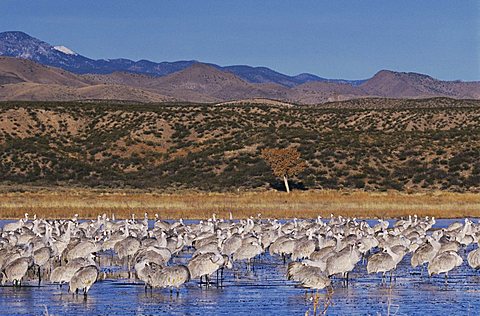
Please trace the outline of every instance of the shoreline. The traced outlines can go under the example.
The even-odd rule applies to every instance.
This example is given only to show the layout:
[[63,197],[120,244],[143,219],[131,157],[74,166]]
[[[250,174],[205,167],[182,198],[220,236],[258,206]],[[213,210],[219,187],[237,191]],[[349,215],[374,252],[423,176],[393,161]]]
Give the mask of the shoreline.
[[262,218],[313,218],[319,216],[328,217],[332,214],[360,218],[398,218],[416,214],[420,216],[434,216],[440,218],[480,217],[480,193],[460,193],[436,191],[430,192],[409,193],[394,191],[382,192],[309,190],[311,191],[294,191],[290,194],[276,191],[256,191],[221,193],[215,193],[182,191],[170,193],[117,190],[112,191],[91,189],[50,188],[25,192],[0,192],[0,219],[17,219],[23,217],[25,212],[43,218],[69,218],[78,213],[80,218],[95,218],[105,212],[110,217],[113,213],[117,219],[130,218],[133,213],[138,218],[143,218],[146,211],[151,219],[157,213],[161,219],[207,219],[215,212],[219,218],[229,218],[230,211],[235,219],[244,218],[261,214]]

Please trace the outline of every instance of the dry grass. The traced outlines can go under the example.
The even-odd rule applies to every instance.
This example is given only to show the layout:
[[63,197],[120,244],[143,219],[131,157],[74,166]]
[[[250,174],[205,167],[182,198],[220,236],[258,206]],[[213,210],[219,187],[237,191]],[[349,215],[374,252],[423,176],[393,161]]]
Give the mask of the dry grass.
[[327,216],[331,214],[361,218],[392,218],[415,214],[422,216],[434,216],[443,218],[480,217],[480,194],[439,192],[410,194],[396,192],[374,193],[359,191],[350,192],[334,191],[295,191],[290,194],[278,192],[207,193],[185,192],[171,194],[126,192],[122,191],[106,192],[91,190],[59,190],[0,194],[0,218],[19,218],[26,212],[48,218],[68,218],[77,213],[82,217],[91,218],[104,213],[115,214],[117,218],[130,217],[132,213],[142,217],[144,212],[157,213],[164,219],[198,219],[210,217],[213,212],[223,217],[228,217],[230,210],[235,218],[243,218],[261,213],[263,218],[310,218],[318,215]]

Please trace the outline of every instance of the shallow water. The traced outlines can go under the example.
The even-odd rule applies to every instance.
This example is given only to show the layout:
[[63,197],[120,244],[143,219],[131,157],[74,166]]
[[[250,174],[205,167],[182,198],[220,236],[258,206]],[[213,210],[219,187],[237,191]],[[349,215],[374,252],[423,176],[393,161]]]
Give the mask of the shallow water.
[[[190,281],[180,292],[178,296],[165,289],[157,289],[145,291],[143,285],[127,279],[109,279],[95,283],[85,300],[83,295],[75,296],[67,293],[67,287],[60,288],[55,285],[43,284],[39,288],[33,284],[23,288],[0,287],[0,315],[43,315],[48,310],[49,315],[153,315],[159,314],[182,315],[272,315],[304,315],[308,309],[313,316],[311,300],[305,298],[305,290],[297,287],[285,278],[286,267],[278,258],[274,259],[267,254],[258,259],[253,271],[248,272],[244,264],[235,263],[234,269],[225,271],[225,280],[222,287],[213,286],[207,289],[199,286],[197,281]],[[466,264],[466,253],[477,246],[471,246],[461,253],[465,261],[463,265],[450,273],[447,285],[443,276],[430,278],[419,269],[412,269],[410,265],[410,255],[406,256],[400,264],[396,274],[396,282],[382,286],[380,276],[366,274],[366,266],[359,264],[351,274],[348,287],[344,287],[339,279],[334,281],[333,305],[329,306],[327,315],[387,315],[390,308],[390,315],[478,315],[480,308],[480,273],[473,270]],[[438,220],[435,228],[448,226],[454,220]],[[320,292],[319,311],[323,310],[323,305],[326,295],[324,290]],[[176,263],[184,262],[186,257],[175,258]]]

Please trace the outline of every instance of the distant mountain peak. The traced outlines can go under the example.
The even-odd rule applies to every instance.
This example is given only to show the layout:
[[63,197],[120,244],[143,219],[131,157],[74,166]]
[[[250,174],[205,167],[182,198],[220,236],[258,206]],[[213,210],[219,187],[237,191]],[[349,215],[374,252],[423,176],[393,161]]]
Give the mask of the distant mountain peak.
[[164,78],[170,77],[180,79],[184,81],[198,81],[206,83],[213,81],[216,79],[229,80],[233,80],[244,81],[232,73],[224,71],[215,67],[214,66],[198,62],[194,62],[193,64],[186,68],[180,71],[170,75]]
[[379,71],[372,77],[398,77],[405,76],[418,77],[425,78],[434,79],[434,78],[428,75],[414,72],[405,72],[395,71],[384,69]]
[[26,33],[25,33],[21,31],[6,31],[0,33],[0,40],[8,39],[11,40],[18,39],[16,40],[35,39]]

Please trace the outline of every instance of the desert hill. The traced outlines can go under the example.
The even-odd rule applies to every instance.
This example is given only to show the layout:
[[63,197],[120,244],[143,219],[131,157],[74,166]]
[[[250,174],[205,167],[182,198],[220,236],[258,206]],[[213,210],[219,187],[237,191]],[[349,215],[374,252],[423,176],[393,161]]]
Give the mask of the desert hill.
[[367,98],[310,106],[291,105],[275,101],[258,99],[212,104],[173,103],[151,104],[104,102],[0,102],[0,184],[49,187],[59,186],[78,187],[156,189],[166,191],[185,189],[208,191],[229,191],[257,189],[282,188],[281,180],[275,178],[260,156],[262,148],[295,146],[309,167],[292,183],[296,189],[344,189],[419,191],[441,190],[479,192],[480,188],[480,101],[439,98],[415,100]]
[[0,57],[0,100],[49,100],[56,101],[96,99],[112,99],[145,102],[182,101],[207,103],[258,98],[272,99],[285,102],[304,104],[317,104],[327,102],[372,97],[403,98],[420,98],[442,96],[442,97],[480,99],[480,82],[452,82],[440,81],[424,75],[408,73],[399,73],[388,71],[381,71],[372,78],[357,86],[346,83],[330,82],[309,82],[289,88],[275,83],[254,83],[248,82],[231,73],[206,64],[196,63],[180,71],[161,77],[121,72],[116,72],[109,74],[97,74],[79,75],[57,68],[44,66],[28,60],[8,57]]

